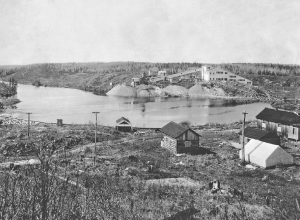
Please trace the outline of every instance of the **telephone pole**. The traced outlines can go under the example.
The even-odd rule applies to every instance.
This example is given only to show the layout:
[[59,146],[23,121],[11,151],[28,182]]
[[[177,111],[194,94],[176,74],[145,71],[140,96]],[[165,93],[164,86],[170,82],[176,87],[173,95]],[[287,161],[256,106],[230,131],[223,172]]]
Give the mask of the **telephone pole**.
[[242,131],[242,165],[245,165],[245,148],[244,150],[245,144],[244,135],[245,123],[246,115],[249,114],[245,111],[241,112],[244,114],[243,124]]
[[30,114],[33,114],[31,113],[26,113],[28,116],[28,129],[27,134],[29,138],[30,130]]
[[[93,112],[91,113],[95,114],[96,118],[95,127],[95,143],[94,150],[94,154],[96,157],[96,149],[97,135],[97,114],[101,113],[99,112]],[[94,158],[94,166],[95,164],[95,157]]]

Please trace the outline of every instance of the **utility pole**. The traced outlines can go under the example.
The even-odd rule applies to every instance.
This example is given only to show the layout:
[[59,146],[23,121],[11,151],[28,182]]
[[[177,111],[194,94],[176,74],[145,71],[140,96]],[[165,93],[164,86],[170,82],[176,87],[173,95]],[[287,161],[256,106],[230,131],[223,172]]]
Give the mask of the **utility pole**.
[[26,113],[28,116],[28,129],[27,134],[29,138],[30,128],[30,114],[33,114],[31,113]]
[[241,112],[244,114],[243,124],[242,131],[242,165],[245,165],[245,148],[244,150],[245,145],[244,134],[245,124],[246,114],[249,114],[245,111]]
[[95,139],[94,154],[94,166],[95,164],[96,153],[96,149],[97,135],[97,114],[101,113],[99,112],[93,112],[91,113],[95,114],[96,118],[95,127]]

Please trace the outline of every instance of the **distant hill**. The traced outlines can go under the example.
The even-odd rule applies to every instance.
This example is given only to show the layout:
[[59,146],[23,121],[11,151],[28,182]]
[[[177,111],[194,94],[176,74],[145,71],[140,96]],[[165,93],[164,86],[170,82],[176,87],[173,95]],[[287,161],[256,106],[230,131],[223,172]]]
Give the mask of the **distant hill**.
[[[108,63],[98,62],[91,62],[89,63],[52,63],[10,66],[0,66],[0,76],[4,80],[8,81],[13,78],[20,83],[59,87],[67,87],[80,89],[90,91],[97,93],[106,93],[110,88],[110,81],[114,84],[123,83],[130,83],[132,77],[139,76],[144,72],[148,73],[150,71],[155,73],[161,70],[166,70],[168,75],[194,68],[198,68],[205,65],[201,63],[158,63],[136,62],[112,62]],[[296,85],[300,84],[300,65],[294,65],[271,64],[251,63],[230,63],[228,64],[204,64],[218,67],[219,67],[253,80],[254,85],[262,86],[266,86],[265,79],[273,83],[277,83],[283,86]]]

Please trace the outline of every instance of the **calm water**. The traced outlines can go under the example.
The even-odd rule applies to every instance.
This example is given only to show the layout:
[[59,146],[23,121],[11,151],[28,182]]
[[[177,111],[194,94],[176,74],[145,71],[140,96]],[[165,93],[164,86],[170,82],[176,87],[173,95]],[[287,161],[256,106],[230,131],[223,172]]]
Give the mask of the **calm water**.
[[21,100],[14,112],[13,116],[19,118],[27,119],[26,112],[32,112],[31,119],[37,121],[51,122],[56,123],[56,119],[63,119],[63,123],[73,123],[82,124],[95,122],[95,115],[91,112],[99,110],[98,120],[98,124],[115,126],[117,119],[123,116],[129,118],[133,125],[139,127],[160,127],[172,120],[176,122],[188,121],[194,125],[199,125],[211,122],[227,123],[241,120],[243,118],[242,111],[248,111],[247,120],[254,119],[257,114],[265,107],[270,107],[270,105],[265,103],[257,103],[241,105],[233,105],[231,101],[225,100],[218,100],[183,98],[162,98],[158,97],[152,98],[126,98],[120,97],[98,96],[91,93],[73,89],[63,88],[37,87],[19,84],[17,97]]

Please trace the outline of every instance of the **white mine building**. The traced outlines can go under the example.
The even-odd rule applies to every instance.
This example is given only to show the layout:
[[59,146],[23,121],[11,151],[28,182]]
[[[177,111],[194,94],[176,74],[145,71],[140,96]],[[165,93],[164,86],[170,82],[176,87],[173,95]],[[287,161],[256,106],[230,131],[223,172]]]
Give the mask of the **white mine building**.
[[202,70],[201,75],[202,80],[207,81],[212,81],[216,80],[223,81],[234,81],[245,84],[252,85],[252,81],[245,78],[224,70],[220,68],[215,68],[207,66],[202,66]]

